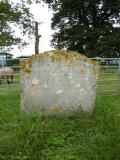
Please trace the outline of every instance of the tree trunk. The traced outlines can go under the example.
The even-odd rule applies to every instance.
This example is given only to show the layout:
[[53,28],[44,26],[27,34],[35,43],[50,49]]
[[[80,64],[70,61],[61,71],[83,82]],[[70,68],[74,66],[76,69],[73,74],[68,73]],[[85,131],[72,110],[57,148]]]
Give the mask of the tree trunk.
[[35,55],[39,53],[39,42],[40,36],[38,32],[39,28],[38,30],[38,22],[35,22]]

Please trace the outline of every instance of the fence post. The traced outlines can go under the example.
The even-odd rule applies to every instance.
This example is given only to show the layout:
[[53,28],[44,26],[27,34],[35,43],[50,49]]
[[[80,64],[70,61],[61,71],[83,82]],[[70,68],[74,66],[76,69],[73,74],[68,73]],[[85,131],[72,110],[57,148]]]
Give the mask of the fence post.
[[120,80],[120,58],[118,61],[118,68],[119,66],[118,73],[118,80]]
[[4,68],[4,59],[2,59],[2,68]]
[[109,62],[107,60],[107,69],[109,69]]

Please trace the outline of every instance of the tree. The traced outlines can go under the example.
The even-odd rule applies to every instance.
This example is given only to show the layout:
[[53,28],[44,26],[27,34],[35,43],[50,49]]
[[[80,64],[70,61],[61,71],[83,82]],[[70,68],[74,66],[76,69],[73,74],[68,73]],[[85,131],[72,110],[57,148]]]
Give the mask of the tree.
[[39,35],[39,23],[37,22],[35,22],[35,54],[38,54],[39,52],[39,42],[41,35]]
[[0,3],[0,48],[6,48],[6,47],[10,49],[11,46],[14,45],[20,44],[25,45],[26,43],[20,37],[15,35],[15,30],[19,28],[21,32],[22,35],[28,35],[28,36],[32,34],[34,29],[33,20],[32,14],[29,12],[29,8],[27,7],[26,6],[25,2],[23,3],[17,3],[15,4],[8,0],[1,0]]
[[52,42],[52,46],[53,46],[58,49],[65,49],[77,51],[81,53],[85,54],[91,57],[97,56],[101,56],[114,57],[120,56],[120,27],[116,27],[113,25],[120,23],[120,0],[66,0],[42,0],[46,3],[54,10],[54,14],[52,19],[52,23],[51,25],[55,32],[53,36]]

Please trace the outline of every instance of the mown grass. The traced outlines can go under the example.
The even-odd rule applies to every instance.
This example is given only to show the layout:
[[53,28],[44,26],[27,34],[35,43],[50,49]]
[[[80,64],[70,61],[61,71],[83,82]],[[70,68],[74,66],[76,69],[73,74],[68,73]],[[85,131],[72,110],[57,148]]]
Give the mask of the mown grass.
[[20,110],[19,99],[19,94],[16,90],[16,92],[10,92],[6,95],[0,95],[0,160],[119,160],[120,158],[120,94],[114,96],[106,95],[103,93],[97,95],[95,107],[93,115],[90,117],[77,115],[73,117],[65,118],[50,117],[42,118],[36,113],[31,117],[25,113]]
[[[20,97],[18,91],[6,91],[4,95],[0,94],[0,160],[119,160],[120,158],[120,93],[97,93],[95,107],[92,117],[77,114],[73,117],[66,118],[54,117],[50,117],[42,118],[39,114],[35,113],[32,117],[25,113],[21,111],[20,106]],[[104,79],[106,76],[102,75],[101,79]],[[102,73],[108,72],[105,69]],[[110,78],[115,78],[114,75]],[[105,82],[102,83],[105,84]]]

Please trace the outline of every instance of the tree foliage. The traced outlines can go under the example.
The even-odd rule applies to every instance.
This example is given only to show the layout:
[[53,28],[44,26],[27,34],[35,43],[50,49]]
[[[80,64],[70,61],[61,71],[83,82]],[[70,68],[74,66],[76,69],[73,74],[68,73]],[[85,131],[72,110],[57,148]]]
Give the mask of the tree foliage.
[[100,56],[115,57],[119,56],[120,50],[120,27],[116,27],[113,25],[120,23],[120,0],[67,0],[42,0],[46,3],[54,10],[54,13],[52,21],[52,27],[55,31],[54,36],[53,34],[52,44],[55,48],[60,49],[67,48],[65,49],[71,50],[78,51],[81,53],[86,54],[89,56]]
[[9,48],[13,45],[20,44],[24,45],[27,43],[25,42],[20,37],[20,36],[15,34],[17,28],[18,31],[18,27],[20,30],[22,35],[31,35],[33,32],[33,18],[30,12],[28,6],[27,8],[25,3],[17,3],[15,4],[8,0],[1,0],[0,3],[0,46],[1,48],[5,48],[5,47]]

